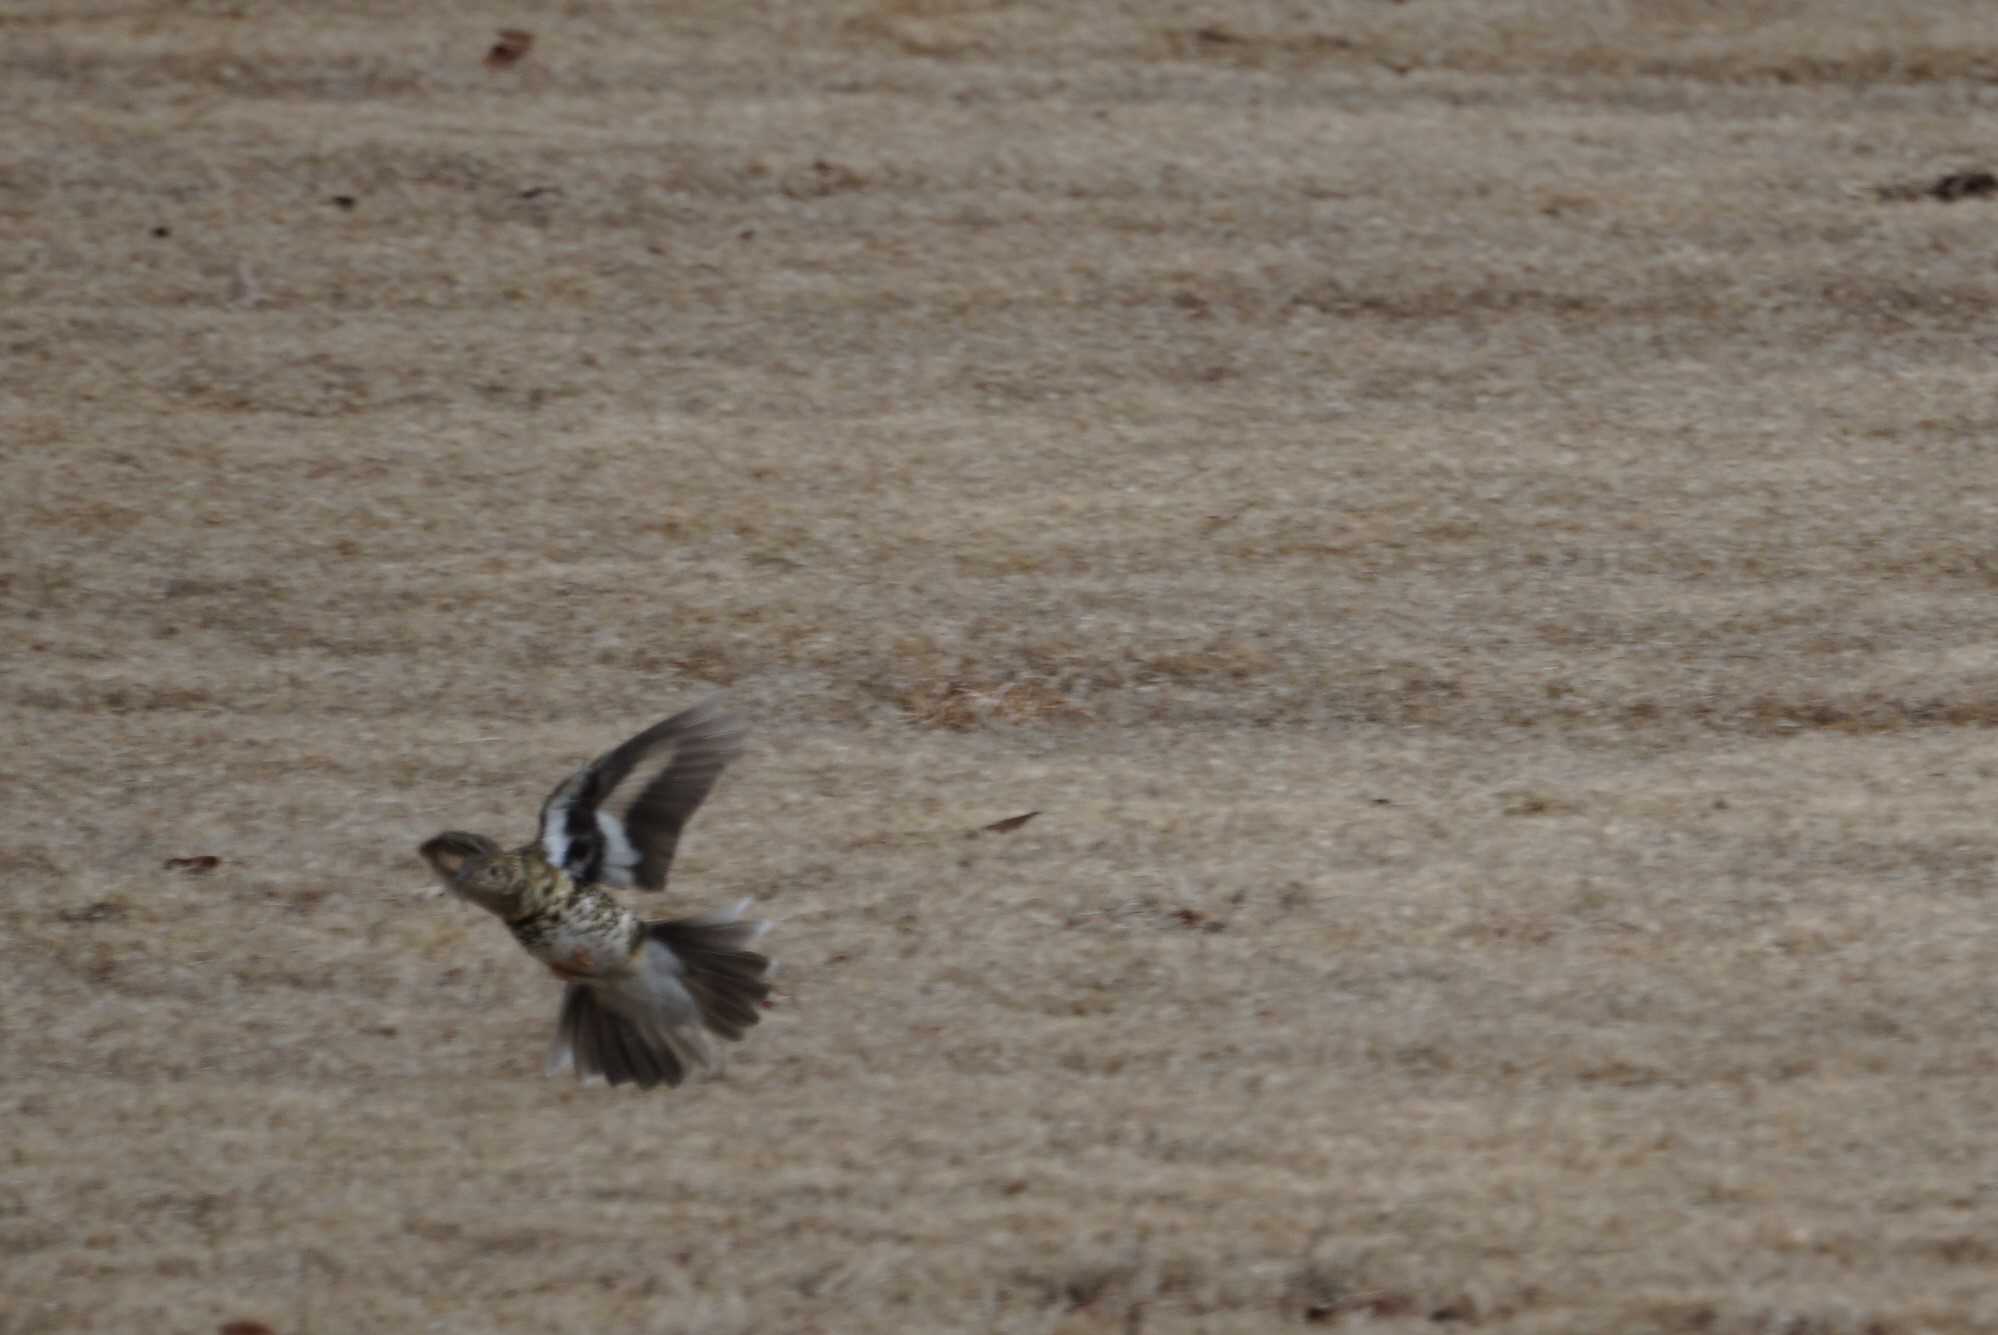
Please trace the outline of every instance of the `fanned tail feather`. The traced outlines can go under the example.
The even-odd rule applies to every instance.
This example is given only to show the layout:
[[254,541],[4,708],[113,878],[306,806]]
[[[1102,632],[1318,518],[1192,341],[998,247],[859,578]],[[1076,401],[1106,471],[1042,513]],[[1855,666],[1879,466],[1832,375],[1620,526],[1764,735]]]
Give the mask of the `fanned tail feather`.
[[759,1005],[770,994],[771,959],[748,947],[768,930],[768,922],[745,917],[748,900],[727,913],[658,922],[648,926],[651,941],[669,950],[680,968],[679,981],[690,994],[706,1029],[725,1039],[738,1042],[760,1019]]
[[599,1078],[614,1086],[630,1083],[646,1089],[661,1084],[674,1088],[683,1082],[691,1064],[705,1064],[702,1052],[683,1052],[684,1044],[667,1025],[642,1026],[603,1004],[595,988],[582,982],[567,985],[557,1025],[557,1037],[547,1066],[550,1076],[572,1068],[585,1081]]
[[745,917],[748,900],[729,912],[648,924],[644,960],[634,981],[608,993],[602,983],[576,982],[566,987],[548,1068],[550,1075],[572,1068],[582,1080],[600,1079],[614,1086],[630,1083],[645,1088],[680,1085],[692,1067],[712,1068],[714,1061],[706,1033],[737,1042],[760,1020],[759,1004],[770,994],[771,960],[749,947],[768,929],[768,922]]

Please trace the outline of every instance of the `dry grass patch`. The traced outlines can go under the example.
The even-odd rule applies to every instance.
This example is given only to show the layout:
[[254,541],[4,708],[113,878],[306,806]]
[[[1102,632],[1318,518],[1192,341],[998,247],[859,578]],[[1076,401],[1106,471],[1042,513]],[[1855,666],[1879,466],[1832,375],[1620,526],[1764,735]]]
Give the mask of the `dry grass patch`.
[[[1998,121],[1979,94],[1991,16],[1972,0],[1664,0],[1182,5],[906,0],[537,10],[531,53],[485,69],[497,20],[421,8],[394,21],[280,1],[3,18],[0,317],[0,486],[19,518],[0,527],[9,901],[0,911],[3,1329],[529,1332],[1261,1332],[1273,1329],[1989,1331],[1998,1205],[1976,1180],[1998,1118],[1998,1044],[1990,1020],[1994,689],[1986,187],[1969,181]],[[539,1078],[558,991],[488,920],[438,893],[411,850],[440,827],[527,835],[549,784],[611,739],[723,685],[753,730],[646,913],[755,901],[775,920],[781,994],[721,1077],[649,1100]]]
[[1091,716],[1048,685],[1034,681],[1004,681],[973,675],[955,675],[916,681],[898,693],[897,702],[911,720],[924,727],[966,731],[997,721],[1016,724],[1055,721],[1088,721]]
[[890,696],[907,718],[921,726],[963,732],[997,722],[1017,724],[1090,721],[1091,715],[1050,682],[1026,673],[1001,674],[981,667],[970,654],[951,654],[927,636],[906,637],[895,644],[890,669]]
[[1377,63],[1390,63],[1390,48],[1384,43],[1367,43],[1340,35],[1310,32],[1254,32],[1241,30],[1224,22],[1213,22],[1190,28],[1169,28],[1158,33],[1153,55],[1174,59],[1214,59],[1249,68],[1261,68],[1274,64],[1306,64],[1320,61],[1369,59]]
[[1276,668],[1276,659],[1264,649],[1238,641],[1224,639],[1202,649],[1154,655],[1140,659],[1137,666],[1139,676],[1149,675],[1180,683],[1208,681],[1218,679],[1240,683],[1268,674]]
[[1778,734],[1809,730],[1867,734],[1936,727],[1986,729],[1998,726],[1998,694],[1964,699],[1911,699],[1869,692],[1850,696],[1814,696],[1803,699],[1760,697],[1751,703],[1747,722],[1757,730]]
[[1304,30],[1221,21],[1161,29],[1138,44],[1143,57],[1157,60],[1214,62],[1254,70],[1349,66],[1379,68],[1404,76],[1416,72],[1677,80],[1730,84],[1767,82],[1803,86],[1984,82],[1998,76],[1998,47],[1969,33],[1966,43],[1907,40],[1897,24],[1883,23],[1873,32],[1826,34],[1814,13],[1761,6],[1697,13],[1693,4],[1631,7],[1629,28],[1593,23],[1562,23],[1545,10],[1527,14],[1481,11],[1459,23],[1400,19],[1393,11],[1341,16],[1346,21]]

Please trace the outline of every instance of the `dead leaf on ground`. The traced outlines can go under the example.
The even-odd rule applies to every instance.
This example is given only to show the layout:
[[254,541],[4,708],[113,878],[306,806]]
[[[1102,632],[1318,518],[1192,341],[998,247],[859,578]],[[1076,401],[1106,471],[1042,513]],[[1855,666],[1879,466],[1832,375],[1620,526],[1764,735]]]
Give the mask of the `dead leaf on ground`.
[[177,870],[190,875],[204,874],[217,868],[223,859],[215,855],[197,855],[184,857],[170,857],[163,863],[166,870]]
[[524,58],[532,48],[534,36],[530,31],[512,28],[499,30],[497,39],[484,58],[483,64],[489,69],[500,69],[510,67]]
[[276,1335],[274,1329],[266,1323],[254,1320],[240,1319],[223,1323],[218,1329],[218,1335]]
[[1988,196],[1998,192],[1998,176],[1988,171],[1972,171],[1947,174],[1937,180],[1930,188],[1928,193],[1939,200],[1950,201],[1965,198]]
[[1944,174],[1930,182],[1884,186],[1876,189],[1877,197],[1889,201],[1911,201],[1931,199],[1947,202],[1998,195],[1998,174],[1982,170],[1970,170]]
[[980,827],[974,834],[987,832],[996,833],[1006,833],[1018,830],[1040,813],[1036,810],[999,820]]

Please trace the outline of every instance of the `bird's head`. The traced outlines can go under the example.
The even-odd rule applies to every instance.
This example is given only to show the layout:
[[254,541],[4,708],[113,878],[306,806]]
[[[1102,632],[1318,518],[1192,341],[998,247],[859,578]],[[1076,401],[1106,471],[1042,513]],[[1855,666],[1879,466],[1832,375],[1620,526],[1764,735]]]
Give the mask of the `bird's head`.
[[448,891],[503,918],[512,918],[522,911],[531,880],[521,853],[503,851],[494,840],[481,835],[452,831],[437,835],[420,846],[420,852]]

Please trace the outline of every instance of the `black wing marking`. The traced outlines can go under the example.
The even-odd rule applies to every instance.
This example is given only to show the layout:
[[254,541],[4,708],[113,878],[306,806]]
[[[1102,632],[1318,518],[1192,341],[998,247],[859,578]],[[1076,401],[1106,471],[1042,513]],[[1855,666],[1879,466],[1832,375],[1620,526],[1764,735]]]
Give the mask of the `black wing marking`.
[[[654,890],[663,889],[683,829],[726,767],[742,751],[743,728],[713,697],[642,732],[574,773],[552,792],[542,808],[541,843],[546,856],[580,882]],[[622,788],[633,794],[620,810],[608,800]],[[641,770],[651,776],[634,788],[625,782]]]

